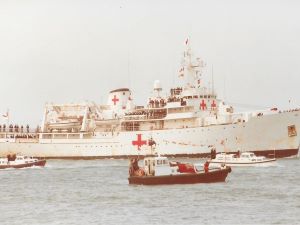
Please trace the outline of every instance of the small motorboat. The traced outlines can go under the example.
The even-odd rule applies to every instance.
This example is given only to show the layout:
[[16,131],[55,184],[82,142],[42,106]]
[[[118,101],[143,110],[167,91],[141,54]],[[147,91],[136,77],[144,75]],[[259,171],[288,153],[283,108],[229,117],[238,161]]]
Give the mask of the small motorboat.
[[267,158],[263,156],[256,156],[254,153],[250,152],[244,152],[240,154],[238,151],[238,154],[231,154],[221,153],[217,154],[214,158],[209,161],[211,166],[220,166],[225,164],[225,165],[233,167],[238,166],[240,167],[245,166],[271,166],[275,165],[276,159],[274,158]]
[[196,165],[187,163],[183,163],[175,162],[170,163],[166,157],[156,156],[154,157],[148,157],[144,158],[144,167],[142,168],[138,166],[138,159],[134,158],[130,160],[129,175],[129,184],[144,185],[154,185],[177,184],[187,184],[206,183],[225,182],[227,175],[231,172],[231,168],[227,166],[211,169],[210,170],[208,164],[206,164],[200,168]]
[[24,168],[28,167],[37,166],[41,167],[45,166],[46,162],[46,160],[40,160],[36,158],[34,158],[30,156],[25,156],[17,155],[13,154],[15,155],[9,155],[5,158],[0,158],[0,169],[15,168]]

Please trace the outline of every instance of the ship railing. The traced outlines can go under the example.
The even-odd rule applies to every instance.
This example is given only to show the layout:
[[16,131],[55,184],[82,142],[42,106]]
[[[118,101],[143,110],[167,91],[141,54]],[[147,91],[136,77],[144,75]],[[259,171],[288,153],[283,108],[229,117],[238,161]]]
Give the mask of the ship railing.
[[194,110],[194,106],[187,106],[185,107],[179,107],[173,108],[169,108],[167,111],[168,114],[181,113],[192,112],[196,111]]
[[77,138],[83,139],[87,139],[92,137],[93,135],[94,137],[94,132],[79,132],[81,133],[68,132],[64,133],[60,132],[55,133],[53,132],[40,132],[38,133],[34,132],[30,133],[25,133],[5,132],[1,132],[0,135],[0,139],[22,140],[29,140],[41,138],[44,139],[79,139]]
[[76,132],[78,133],[70,132],[51,132],[53,133],[45,132],[41,132],[43,133],[39,133],[39,138],[42,139],[88,139],[93,137],[94,136],[94,132]]
[[38,133],[32,132],[25,133],[9,132],[1,132],[0,135],[0,139],[34,139],[38,137]]
[[159,115],[141,115],[127,116],[125,117],[125,121],[136,120],[145,120],[158,119],[162,119],[166,117],[166,113],[162,113]]

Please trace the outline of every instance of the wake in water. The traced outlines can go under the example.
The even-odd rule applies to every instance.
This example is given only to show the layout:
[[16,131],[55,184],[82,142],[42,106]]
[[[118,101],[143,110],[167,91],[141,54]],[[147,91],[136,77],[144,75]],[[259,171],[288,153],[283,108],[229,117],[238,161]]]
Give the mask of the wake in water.
[[22,170],[30,170],[34,169],[32,170],[38,169],[42,169],[45,167],[39,166],[30,166],[32,167],[17,168],[9,168],[1,169],[0,171],[7,171]]

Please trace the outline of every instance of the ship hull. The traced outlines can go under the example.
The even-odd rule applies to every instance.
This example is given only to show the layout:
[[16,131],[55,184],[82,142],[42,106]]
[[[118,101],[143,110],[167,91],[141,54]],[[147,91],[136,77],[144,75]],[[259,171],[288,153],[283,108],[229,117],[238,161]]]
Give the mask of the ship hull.
[[[151,138],[157,143],[154,147],[156,153],[167,156],[182,157],[210,157],[210,152],[212,147],[216,148],[218,152],[226,152],[234,153],[238,151],[243,152],[253,152],[259,156],[265,156],[271,158],[293,157],[298,155],[299,151],[300,135],[296,133],[290,135],[288,131],[288,126],[294,126],[297,132],[300,128],[300,112],[296,111],[251,118],[248,122],[232,124],[214,125],[203,127],[193,127],[189,128],[143,131],[129,131],[97,133],[91,138],[85,139],[34,139],[30,140],[26,139],[18,139],[4,138],[0,139],[0,155],[5,156],[12,153],[16,153],[38,157],[68,159],[85,159],[108,158],[127,158],[133,156],[144,156],[154,154],[145,143]],[[139,134],[144,142],[141,146],[135,144]]]

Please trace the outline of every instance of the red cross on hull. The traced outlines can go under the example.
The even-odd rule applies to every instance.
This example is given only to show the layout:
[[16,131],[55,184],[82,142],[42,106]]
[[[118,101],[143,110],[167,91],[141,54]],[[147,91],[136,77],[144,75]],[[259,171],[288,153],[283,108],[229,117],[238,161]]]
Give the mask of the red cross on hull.
[[207,106],[204,100],[203,99],[200,105],[200,109],[204,110],[208,107]]
[[119,100],[116,96],[115,94],[114,97],[112,100],[114,103],[115,106],[116,104]]
[[213,109],[216,108],[217,105],[216,104],[214,99],[212,104],[211,105],[212,110]]
[[142,148],[140,147],[147,144],[147,141],[143,140],[142,139],[142,134],[137,134],[137,140],[136,141],[132,141],[132,145],[137,146],[139,151],[140,150],[142,150],[139,148]]

